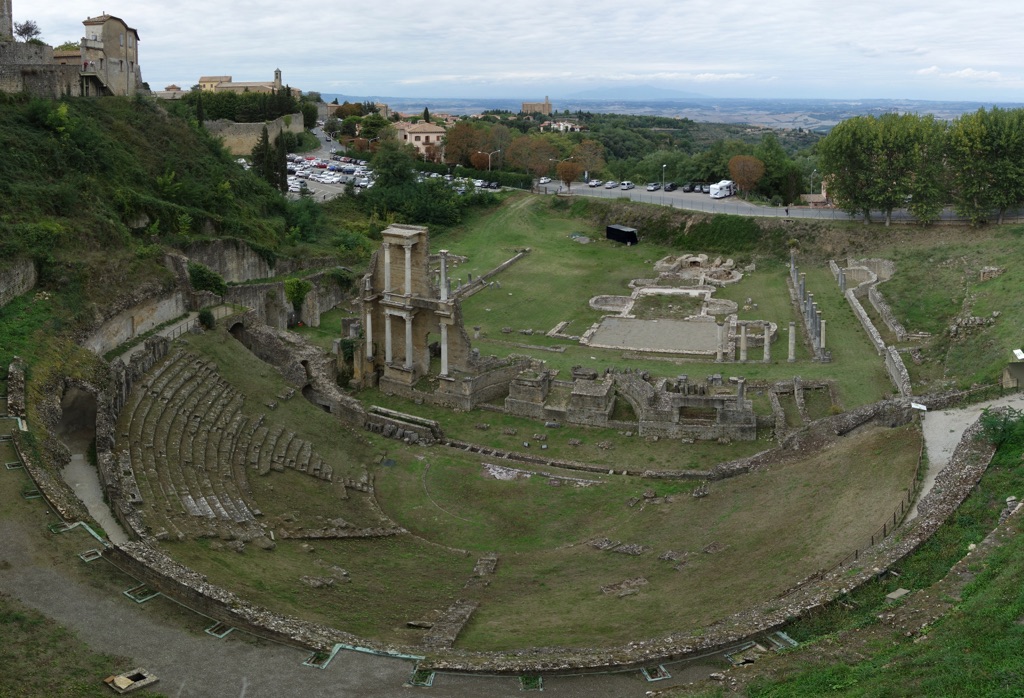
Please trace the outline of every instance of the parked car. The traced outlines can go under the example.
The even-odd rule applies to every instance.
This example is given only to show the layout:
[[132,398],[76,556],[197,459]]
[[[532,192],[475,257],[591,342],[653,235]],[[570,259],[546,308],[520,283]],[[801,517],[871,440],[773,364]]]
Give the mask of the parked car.
[[679,186],[674,182],[666,182],[664,187],[664,191],[668,192],[675,191]]
[[631,181],[626,180],[626,181],[621,182],[620,187],[623,190],[629,190],[635,188],[635,184]]
[[551,182],[552,181],[550,177],[543,176],[545,177],[541,177],[538,181],[539,184],[546,184]]
[[606,185],[604,185],[606,189],[612,189],[616,188],[620,185],[617,181],[613,180],[609,180],[609,181],[604,184]]
[[710,194],[711,190],[711,185],[709,184],[703,184],[702,183],[701,188],[702,193]]
[[488,188],[494,190],[501,190],[501,185],[497,182],[493,182],[488,183]]
[[647,183],[646,190],[650,192],[656,191],[661,189],[660,183],[655,182]]
[[588,184],[589,187],[594,188],[601,186],[603,184],[602,180],[598,179],[592,179]]
[[692,192],[694,188],[694,184],[688,182],[683,184],[682,189],[683,192]]

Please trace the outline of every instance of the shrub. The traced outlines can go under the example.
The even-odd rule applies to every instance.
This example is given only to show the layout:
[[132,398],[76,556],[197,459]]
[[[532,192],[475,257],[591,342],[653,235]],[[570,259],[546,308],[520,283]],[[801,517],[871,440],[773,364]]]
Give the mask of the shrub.
[[215,327],[215,319],[212,311],[208,308],[202,308],[198,314],[198,321],[203,328],[210,330]]
[[226,283],[221,275],[202,264],[189,261],[188,268],[191,286],[197,291],[206,290],[222,296],[226,293],[227,289]]

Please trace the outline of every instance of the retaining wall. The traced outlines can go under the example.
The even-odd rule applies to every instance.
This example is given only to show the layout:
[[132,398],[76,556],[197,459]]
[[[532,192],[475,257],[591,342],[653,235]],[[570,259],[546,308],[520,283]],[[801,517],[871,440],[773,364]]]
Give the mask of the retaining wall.
[[267,129],[271,144],[277,136],[284,131],[298,134],[304,131],[303,115],[298,113],[281,117],[273,121],[253,123],[239,123],[227,120],[205,121],[203,125],[209,133],[222,139],[224,146],[232,155],[250,156],[260,138],[264,125]]
[[169,295],[146,300],[119,313],[106,321],[83,342],[83,346],[97,354],[101,355],[164,323],[184,315],[187,311],[184,294],[175,292]]
[[36,286],[37,276],[35,266],[31,260],[15,260],[0,272],[0,307],[5,306],[15,298],[26,293]]

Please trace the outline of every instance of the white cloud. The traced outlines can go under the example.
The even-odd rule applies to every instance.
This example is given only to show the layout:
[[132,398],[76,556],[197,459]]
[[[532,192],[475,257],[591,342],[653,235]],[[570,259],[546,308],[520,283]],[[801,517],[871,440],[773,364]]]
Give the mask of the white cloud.
[[[107,10],[139,30],[143,75],[155,88],[171,82],[191,86],[202,73],[232,74],[238,80],[267,79],[278,66],[291,85],[312,90],[344,89],[355,95],[394,94],[413,89],[429,96],[432,88],[454,96],[462,88],[519,98],[523,89],[555,94],[608,84],[642,84],[738,97],[758,94],[769,81],[774,96],[815,97],[902,97],[956,99],[992,85],[992,98],[1024,101],[1019,86],[1019,39],[1011,32],[992,31],[996,17],[1000,26],[1024,25],[1024,4],[1016,0],[991,0],[983,13],[968,3],[936,3],[932,0],[863,0],[858,3],[820,3],[813,7],[795,0],[780,0],[757,12],[749,4],[694,0],[649,0],[642,7],[615,0],[589,0],[584,4],[529,0],[490,4],[477,0],[392,0],[386,3],[333,3],[299,8],[270,0],[104,0],[103,6],[84,7],[80,0],[52,0],[35,4],[14,0],[15,19],[36,19],[47,42],[58,43],[81,36],[84,16]],[[942,65],[971,66],[958,70],[943,70]]]

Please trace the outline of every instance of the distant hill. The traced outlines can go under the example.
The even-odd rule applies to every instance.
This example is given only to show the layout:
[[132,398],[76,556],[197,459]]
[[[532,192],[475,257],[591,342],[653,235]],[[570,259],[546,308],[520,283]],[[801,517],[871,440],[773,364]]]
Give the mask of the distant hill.
[[572,93],[564,97],[568,99],[605,99],[638,101],[684,99],[703,99],[708,97],[699,93],[654,87],[649,85],[635,85],[633,86],[608,86]]

